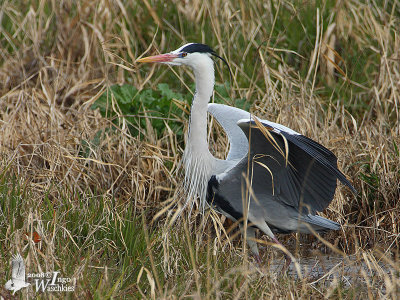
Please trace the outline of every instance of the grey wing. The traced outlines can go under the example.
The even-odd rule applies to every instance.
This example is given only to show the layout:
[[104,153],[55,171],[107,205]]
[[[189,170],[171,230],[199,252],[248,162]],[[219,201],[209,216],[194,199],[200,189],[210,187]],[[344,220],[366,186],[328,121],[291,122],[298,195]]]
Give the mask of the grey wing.
[[25,281],[25,268],[23,259],[19,253],[15,255],[14,254],[12,261],[12,279],[14,280],[18,280]]
[[[296,132],[291,129],[279,124],[264,120],[261,120],[261,123],[267,128],[272,128],[274,133],[278,133],[285,137],[290,143],[299,148],[303,151],[308,154],[308,156],[317,161],[320,165],[328,170],[333,174],[344,184],[351,189],[351,190],[355,195],[357,192],[350,182],[347,179],[343,173],[338,169],[337,164],[337,157],[329,150],[320,144],[311,139]],[[245,123],[249,121],[246,119]]]
[[[248,119],[237,122],[249,140],[250,151],[249,156],[244,157],[233,169],[219,177],[220,191],[224,190],[225,194],[233,193],[233,189],[239,189],[243,182],[243,174],[248,174],[249,181],[256,199],[260,202],[269,201],[260,205],[272,210],[274,205],[287,205],[304,212],[313,214],[326,208],[332,200],[336,189],[337,178],[355,191],[343,174],[337,168],[337,159],[333,153],[318,143],[284,127],[274,128],[274,123],[270,122],[263,124],[268,130],[275,143],[267,139],[254,122]],[[235,210],[239,209],[241,203],[232,203]],[[286,147],[288,147],[288,155],[286,160]],[[240,189],[234,193],[240,193]]]
[[231,160],[240,159],[244,157],[247,153],[248,149],[248,141],[245,134],[237,125],[237,123],[240,119],[249,118],[250,113],[240,109],[222,104],[210,103],[208,106],[208,110],[221,126],[222,126],[228,137],[230,145],[230,149],[226,160]]

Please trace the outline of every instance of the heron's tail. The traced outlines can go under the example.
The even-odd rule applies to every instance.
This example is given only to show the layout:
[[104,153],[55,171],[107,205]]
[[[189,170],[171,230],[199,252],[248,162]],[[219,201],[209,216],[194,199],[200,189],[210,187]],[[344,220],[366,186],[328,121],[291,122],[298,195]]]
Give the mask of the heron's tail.
[[322,232],[330,230],[336,230],[340,229],[340,224],[331,220],[322,217],[317,215],[309,215],[301,217],[301,221],[302,221],[311,225],[314,230],[318,232]]

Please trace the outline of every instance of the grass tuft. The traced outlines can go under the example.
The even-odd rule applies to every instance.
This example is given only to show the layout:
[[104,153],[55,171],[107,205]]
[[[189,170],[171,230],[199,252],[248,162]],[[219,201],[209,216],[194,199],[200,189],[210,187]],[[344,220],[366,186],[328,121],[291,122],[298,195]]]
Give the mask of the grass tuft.
[[[20,251],[29,274],[60,270],[63,277],[75,278],[75,291],[68,293],[37,293],[32,286],[17,292],[17,297],[110,299],[115,298],[319,298],[398,298],[400,293],[399,263],[400,235],[400,139],[399,44],[400,7],[396,1],[249,1],[128,1],[5,1],[0,4],[0,283],[0,297],[12,300],[12,295],[2,287],[11,276],[11,255]],[[142,55],[166,52],[192,41],[207,43],[231,65],[232,77],[221,62],[217,62],[217,83],[213,101],[251,110],[258,117],[281,123],[320,142],[337,154],[339,167],[351,180],[359,193],[356,197],[340,185],[334,200],[323,215],[344,225],[339,232],[331,232],[320,239],[299,234],[279,237],[295,256],[301,276],[292,268],[286,276],[278,272],[282,262],[281,252],[259,235],[265,265],[256,267],[233,225],[212,211],[203,216],[198,212],[176,218],[180,197],[179,189],[182,176],[179,169],[193,90],[193,76],[188,69],[136,65],[135,60]],[[227,139],[221,128],[211,119],[210,148],[218,158],[228,153]]]

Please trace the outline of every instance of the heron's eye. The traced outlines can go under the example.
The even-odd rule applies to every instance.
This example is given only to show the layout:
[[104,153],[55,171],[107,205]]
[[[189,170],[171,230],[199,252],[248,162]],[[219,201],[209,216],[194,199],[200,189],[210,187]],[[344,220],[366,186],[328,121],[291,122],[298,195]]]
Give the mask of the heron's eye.
[[183,58],[187,56],[187,53],[186,52],[182,52],[180,55],[182,59]]

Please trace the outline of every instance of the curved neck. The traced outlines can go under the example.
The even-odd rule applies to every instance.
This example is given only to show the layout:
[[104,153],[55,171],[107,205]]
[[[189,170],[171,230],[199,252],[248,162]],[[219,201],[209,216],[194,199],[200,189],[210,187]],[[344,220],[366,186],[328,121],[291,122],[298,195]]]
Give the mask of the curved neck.
[[208,148],[207,129],[207,118],[208,104],[213,92],[215,79],[213,62],[211,58],[206,57],[197,64],[192,66],[195,75],[196,91],[193,100],[191,110],[187,148],[190,147],[190,151],[196,153],[196,155],[200,154],[211,155]]
[[184,185],[187,193],[186,203],[193,207],[193,200],[200,197],[200,208],[203,212],[206,204],[207,185],[209,179],[212,174],[215,167],[215,159],[208,149],[207,128],[207,119],[208,103],[212,95],[214,87],[214,68],[212,59],[203,55],[199,55],[198,59],[194,60],[196,63],[190,65],[194,71],[196,86],[196,91],[193,100],[190,117],[188,137],[183,158],[185,173]]

